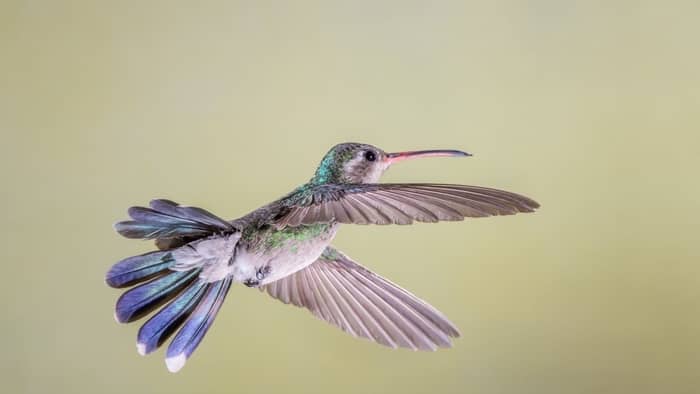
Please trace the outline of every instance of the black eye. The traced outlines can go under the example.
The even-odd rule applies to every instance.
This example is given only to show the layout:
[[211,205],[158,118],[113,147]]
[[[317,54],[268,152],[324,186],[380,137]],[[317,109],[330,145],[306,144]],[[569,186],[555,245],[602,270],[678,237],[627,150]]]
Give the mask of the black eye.
[[376,156],[374,152],[370,151],[366,151],[364,155],[365,159],[368,161],[374,161],[376,160]]

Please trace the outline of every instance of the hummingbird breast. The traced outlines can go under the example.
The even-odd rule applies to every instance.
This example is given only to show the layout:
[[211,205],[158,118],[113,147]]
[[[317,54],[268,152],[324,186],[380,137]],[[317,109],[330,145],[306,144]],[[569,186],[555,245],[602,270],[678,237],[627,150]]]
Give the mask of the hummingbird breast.
[[272,226],[245,230],[237,247],[235,258],[232,264],[232,273],[234,280],[255,286],[259,286],[278,280],[304,268],[315,261],[319,257],[335,236],[338,224],[319,223],[317,224],[277,229]]

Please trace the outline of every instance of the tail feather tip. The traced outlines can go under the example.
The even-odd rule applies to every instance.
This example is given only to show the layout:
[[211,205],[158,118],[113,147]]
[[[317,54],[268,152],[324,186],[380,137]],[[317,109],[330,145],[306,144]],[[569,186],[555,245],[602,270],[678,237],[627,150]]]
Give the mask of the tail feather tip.
[[145,356],[147,353],[146,344],[138,342],[136,346],[137,350],[137,351],[141,356]]
[[184,353],[181,353],[175,356],[167,357],[165,361],[167,368],[170,372],[175,373],[179,371],[179,370],[183,368],[187,360],[187,358]]

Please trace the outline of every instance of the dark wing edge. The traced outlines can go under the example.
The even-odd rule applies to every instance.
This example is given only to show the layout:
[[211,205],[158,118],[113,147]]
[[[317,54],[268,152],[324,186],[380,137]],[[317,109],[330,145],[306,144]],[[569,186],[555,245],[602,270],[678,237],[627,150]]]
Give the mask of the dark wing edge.
[[344,331],[356,337],[361,337],[392,348],[407,348],[415,350],[433,351],[440,347],[451,347],[451,338],[460,336],[458,329],[440,312],[424,301],[393,283],[368,270],[335,249],[329,246],[318,260],[302,270],[262,287],[268,294],[284,303],[306,308],[317,317],[339,327]]
[[536,201],[522,195],[497,189],[475,186],[443,184],[367,184],[345,185],[319,185],[314,187],[306,198],[291,203],[286,214],[275,222],[276,227],[296,226],[335,221],[340,223],[357,224],[399,224],[403,225],[412,224],[414,220],[421,222],[459,221],[467,217],[483,217],[533,212],[540,206]]

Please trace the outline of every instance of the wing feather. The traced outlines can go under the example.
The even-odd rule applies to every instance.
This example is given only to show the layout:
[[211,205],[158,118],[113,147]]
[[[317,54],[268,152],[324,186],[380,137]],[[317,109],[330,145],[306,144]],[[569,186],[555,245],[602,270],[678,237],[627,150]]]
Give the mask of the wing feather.
[[538,203],[524,196],[506,191],[476,186],[437,184],[325,184],[310,186],[306,196],[282,201],[287,213],[275,221],[277,228],[332,222],[362,224],[410,224],[414,221],[429,222],[462,220],[466,217],[482,217],[500,215],[509,215],[521,212],[532,212],[539,207]]
[[[337,304],[337,302],[330,292],[329,287],[320,276],[318,270],[310,270],[309,274],[320,293],[320,299],[325,304],[328,315],[330,318],[332,315],[332,322],[341,327],[344,331],[348,332],[352,335],[357,335],[348,321],[344,313],[340,309]],[[301,305],[306,307],[310,307],[313,305]]]
[[342,276],[330,277],[334,280],[337,287],[343,291],[348,302],[352,303],[354,308],[357,313],[362,314],[364,319],[367,323],[368,328],[366,337],[371,339],[381,344],[391,347],[396,348],[397,346],[390,333],[398,331],[396,327],[384,327],[381,321],[381,311],[364,296],[352,283],[348,281]]
[[366,269],[335,249],[328,247],[318,260],[302,270],[263,287],[271,296],[283,302],[306,308],[317,317],[337,326],[353,336],[365,338],[389,347],[402,347],[417,350],[434,350],[438,348],[451,346],[450,338],[459,336],[458,330],[444,315],[428,304],[400,287]]

